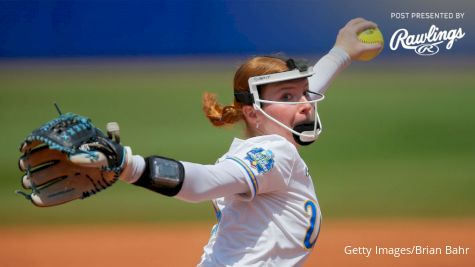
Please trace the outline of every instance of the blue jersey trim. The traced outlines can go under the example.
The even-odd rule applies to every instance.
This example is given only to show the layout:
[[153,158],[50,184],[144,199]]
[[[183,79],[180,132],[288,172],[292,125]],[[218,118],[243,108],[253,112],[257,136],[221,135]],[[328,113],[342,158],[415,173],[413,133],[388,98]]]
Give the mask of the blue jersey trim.
[[251,169],[247,166],[245,162],[244,162],[240,159],[236,157],[226,157],[226,159],[229,159],[234,161],[244,168],[244,169],[248,175],[248,177],[252,183],[255,194],[257,194],[258,190],[258,183],[256,178],[254,174]]
[[218,208],[217,204],[213,201],[212,200],[212,205],[214,209],[216,217],[218,222],[220,222],[221,218],[221,214],[222,214],[220,209]]
[[217,220],[217,224],[212,228],[211,235],[215,235],[217,231],[220,224],[221,220],[222,213],[217,204],[214,200],[212,201],[211,202],[214,209]]

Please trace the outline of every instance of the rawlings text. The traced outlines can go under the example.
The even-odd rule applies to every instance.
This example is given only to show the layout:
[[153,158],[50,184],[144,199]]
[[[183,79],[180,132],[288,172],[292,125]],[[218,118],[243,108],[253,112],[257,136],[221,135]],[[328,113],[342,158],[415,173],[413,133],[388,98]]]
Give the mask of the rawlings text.
[[418,55],[430,56],[438,53],[439,49],[438,45],[446,41],[446,49],[449,50],[451,49],[455,41],[460,39],[464,37],[465,33],[461,28],[449,30],[441,30],[433,24],[429,29],[427,33],[417,34],[409,34],[408,30],[403,28],[395,31],[391,38],[390,43],[390,49],[394,50],[398,49],[400,45],[406,49],[411,49],[415,51]]

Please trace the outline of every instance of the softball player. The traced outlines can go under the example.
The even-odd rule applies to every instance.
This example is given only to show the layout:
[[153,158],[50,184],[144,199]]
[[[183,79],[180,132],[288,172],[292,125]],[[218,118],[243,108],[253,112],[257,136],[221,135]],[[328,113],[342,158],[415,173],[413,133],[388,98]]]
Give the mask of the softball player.
[[233,105],[224,107],[217,103],[214,95],[205,92],[203,100],[203,109],[213,125],[220,126],[243,121],[246,126],[246,139],[234,139],[228,151],[212,165],[203,165],[156,156],[145,158],[134,155],[121,180],[144,187],[159,193],[189,202],[212,201],[218,219],[198,266],[301,266],[315,245],[320,229],[322,216],[308,167],[299,154],[298,147],[308,145],[315,141],[323,129],[317,110],[317,103],[323,99],[323,94],[337,74],[362,52],[380,48],[380,46],[363,44],[357,40],[357,33],[367,28],[377,26],[373,23],[360,18],[352,20],[340,30],[334,48],[313,67],[289,58],[266,56],[252,58],[241,66],[235,74],[233,92],[236,98]]

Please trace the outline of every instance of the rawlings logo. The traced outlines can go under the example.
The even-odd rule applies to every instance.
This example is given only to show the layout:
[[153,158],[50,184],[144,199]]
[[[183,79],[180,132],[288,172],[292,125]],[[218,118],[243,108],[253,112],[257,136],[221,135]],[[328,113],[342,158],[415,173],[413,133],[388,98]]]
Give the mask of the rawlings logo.
[[432,24],[427,33],[412,35],[414,34],[409,34],[408,30],[403,28],[395,31],[391,38],[390,43],[390,49],[394,50],[398,49],[400,45],[405,49],[410,49],[415,51],[418,55],[427,56],[436,55],[439,51],[438,45],[443,43],[443,42],[447,41],[446,47],[447,51],[451,49],[455,41],[461,39],[465,36],[465,32],[463,32],[462,28],[454,29],[448,31],[446,30],[439,30],[439,28]]
[[250,162],[252,168],[255,168],[258,172],[260,174],[269,172],[272,168],[274,164],[274,154],[269,150],[265,150],[262,148],[253,148],[253,149],[248,152],[247,151],[247,156],[244,158]]

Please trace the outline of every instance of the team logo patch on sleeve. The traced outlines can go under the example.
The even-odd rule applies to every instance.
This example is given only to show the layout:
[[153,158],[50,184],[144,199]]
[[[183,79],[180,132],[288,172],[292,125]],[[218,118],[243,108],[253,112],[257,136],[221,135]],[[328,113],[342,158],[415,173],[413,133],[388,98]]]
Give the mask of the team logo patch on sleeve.
[[265,173],[269,172],[272,168],[274,164],[274,155],[272,151],[270,150],[265,150],[262,148],[253,148],[253,149],[248,152],[247,151],[247,156],[244,158],[250,162],[252,168],[255,168],[259,174]]

